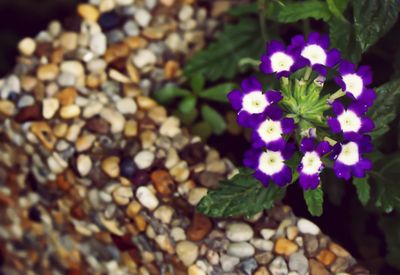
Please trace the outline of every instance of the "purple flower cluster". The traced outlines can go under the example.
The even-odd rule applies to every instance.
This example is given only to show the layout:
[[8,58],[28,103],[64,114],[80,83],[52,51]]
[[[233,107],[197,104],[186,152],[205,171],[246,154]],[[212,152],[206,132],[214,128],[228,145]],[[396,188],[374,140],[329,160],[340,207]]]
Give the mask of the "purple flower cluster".
[[[306,41],[301,35],[293,37],[291,44],[287,47],[281,42],[273,41],[268,44],[266,54],[261,57],[260,70],[266,74],[275,74],[278,79],[286,79],[290,81],[293,73],[303,68],[310,73],[313,71],[319,81],[326,78],[328,69],[336,70],[335,81],[340,88],[339,95],[333,98],[332,102],[325,101],[330,107],[331,116],[323,114],[325,126],[313,125],[307,129],[302,129],[301,122],[302,116],[281,106],[285,100],[295,102],[301,107],[293,109],[301,109],[302,102],[295,98],[284,98],[294,96],[274,90],[264,91],[260,82],[254,77],[247,78],[242,82],[241,89],[234,90],[227,95],[232,106],[238,113],[238,123],[244,127],[252,128],[252,149],[245,153],[244,164],[254,170],[254,176],[266,186],[272,181],[279,186],[284,186],[292,181],[294,169],[290,168],[287,161],[291,159],[293,154],[297,151],[302,155],[296,170],[299,175],[299,182],[303,189],[314,189],[320,184],[320,173],[325,168],[324,158],[328,156],[334,161],[333,168],[337,177],[347,180],[353,177],[364,177],[366,173],[372,166],[371,162],[362,155],[372,150],[371,138],[367,134],[374,129],[374,122],[365,115],[375,99],[375,92],[367,86],[373,81],[369,67],[361,66],[357,69],[355,65],[345,60],[341,60],[340,53],[337,49],[330,49],[328,36],[317,33],[311,33]],[[338,99],[345,94],[350,103],[345,106]],[[293,117],[300,117],[296,121]],[[320,132],[325,134],[319,137]],[[318,131],[322,127],[323,131]]]

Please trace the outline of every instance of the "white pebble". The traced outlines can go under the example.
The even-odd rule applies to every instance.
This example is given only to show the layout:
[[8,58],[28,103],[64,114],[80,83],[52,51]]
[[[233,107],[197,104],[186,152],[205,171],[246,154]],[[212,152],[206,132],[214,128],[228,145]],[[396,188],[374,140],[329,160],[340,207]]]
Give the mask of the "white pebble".
[[246,242],[239,242],[237,243],[231,243],[228,245],[227,252],[229,255],[241,258],[245,258],[250,257],[254,255],[255,251],[254,247],[250,244]]
[[268,240],[275,234],[276,230],[265,228],[266,229],[262,229],[260,232],[260,233],[264,239]]
[[181,21],[186,21],[192,17],[194,12],[194,9],[189,5],[184,5],[179,12],[179,14],[178,16]]
[[138,9],[134,15],[135,19],[140,26],[143,27],[147,27],[149,24],[151,20],[151,15],[147,10],[143,9]]
[[320,233],[320,228],[315,224],[308,220],[304,219],[299,219],[297,225],[301,233],[306,234],[316,235]]
[[272,251],[274,244],[272,241],[267,240],[260,238],[256,238],[250,241],[250,243],[256,248],[260,250],[267,251]]
[[163,223],[165,224],[169,224],[171,221],[172,217],[174,213],[174,209],[171,207],[166,205],[162,205],[154,211],[154,217],[158,219]]
[[139,201],[142,205],[150,210],[153,210],[158,206],[159,202],[156,196],[150,191],[148,187],[144,186],[142,186],[138,188],[136,192],[136,196]]
[[194,263],[198,256],[198,247],[195,243],[188,241],[180,241],[176,246],[176,252],[179,258],[185,266],[189,266]]
[[153,152],[146,150],[144,150],[140,152],[135,156],[134,161],[136,165],[139,169],[145,169],[149,167],[150,167],[153,162],[155,157]]
[[232,271],[236,265],[240,262],[240,259],[237,257],[235,257],[227,255],[222,255],[220,258],[220,260],[223,271],[228,272]]
[[174,227],[173,229],[172,227],[171,233],[170,233],[173,240],[176,242],[184,240],[186,240],[186,235],[184,230],[180,227]]
[[244,223],[236,223],[236,222],[228,225],[226,233],[227,238],[232,241],[235,242],[244,242],[249,240],[253,238],[254,232],[253,230],[248,224]]
[[106,36],[102,33],[98,33],[94,35],[93,35],[90,41],[90,50],[96,54],[97,55],[102,55],[106,52],[107,46],[107,41]]
[[42,114],[45,119],[49,119],[53,117],[59,108],[60,105],[58,100],[55,98],[47,98],[43,100],[43,105]]
[[133,56],[133,59],[132,59],[135,66],[139,68],[143,68],[149,65],[152,65],[156,63],[157,61],[156,55],[151,51],[147,49],[140,49],[137,54]]
[[121,99],[116,102],[116,106],[119,112],[123,114],[135,114],[137,110],[137,105],[135,101],[131,98],[126,97],[126,98]]
[[36,41],[31,38],[28,37],[23,39],[19,42],[18,47],[19,50],[23,55],[30,56],[33,54],[36,49]]
[[85,176],[88,175],[92,167],[92,161],[90,157],[86,155],[79,155],[77,159],[77,169],[81,176]]

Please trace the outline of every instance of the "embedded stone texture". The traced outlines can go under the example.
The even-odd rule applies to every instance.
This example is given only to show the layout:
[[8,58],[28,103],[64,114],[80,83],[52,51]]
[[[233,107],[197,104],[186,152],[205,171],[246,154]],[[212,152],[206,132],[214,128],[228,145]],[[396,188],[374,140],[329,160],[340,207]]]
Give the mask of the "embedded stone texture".
[[232,163],[182,128],[178,119],[167,115],[167,111],[148,96],[167,82],[181,83],[183,62],[204,45],[205,39],[212,36],[222,19],[222,15],[230,5],[229,1],[216,1],[204,8],[193,0],[94,0],[76,7],[81,19],[69,20],[63,27],[57,20],[36,37],[23,39],[18,47],[21,53],[13,73],[0,81],[0,133],[2,140],[0,145],[0,269],[3,274],[277,274],[368,274],[346,250],[323,235],[314,223],[295,217],[288,206],[280,205],[249,220],[237,219],[211,219],[195,211],[194,207],[206,193],[208,187],[216,185],[219,179],[232,176],[235,172]]

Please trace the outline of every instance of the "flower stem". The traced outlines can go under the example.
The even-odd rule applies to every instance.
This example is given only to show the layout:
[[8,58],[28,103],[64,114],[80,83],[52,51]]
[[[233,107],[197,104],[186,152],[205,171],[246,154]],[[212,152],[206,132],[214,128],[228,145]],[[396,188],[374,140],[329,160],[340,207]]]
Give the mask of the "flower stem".
[[265,18],[264,18],[266,11],[266,0],[258,0],[258,5],[259,13],[258,11],[259,19],[259,23],[262,37],[264,42],[267,42],[268,38],[267,36],[267,32],[265,22]]
[[306,70],[304,74],[303,79],[306,81],[308,81],[310,77],[312,72],[312,68],[308,66],[307,65]]
[[340,89],[337,91],[328,98],[328,102],[331,103],[335,100],[345,95],[345,92],[341,89]]

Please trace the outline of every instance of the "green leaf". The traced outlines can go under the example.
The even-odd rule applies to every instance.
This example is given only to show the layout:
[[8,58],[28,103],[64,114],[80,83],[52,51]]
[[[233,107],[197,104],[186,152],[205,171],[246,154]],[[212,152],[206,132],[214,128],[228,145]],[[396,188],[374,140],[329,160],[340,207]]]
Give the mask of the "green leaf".
[[338,48],[342,53],[345,58],[349,59],[353,62],[357,63],[361,58],[362,51],[360,46],[355,39],[354,29],[352,25],[348,22],[343,21],[336,18],[333,18],[328,22],[329,26],[329,31],[332,47]]
[[224,119],[216,110],[211,107],[207,105],[202,105],[201,109],[201,113],[204,120],[211,126],[213,133],[218,135],[223,133],[224,132],[226,128],[226,124]]
[[313,190],[304,191],[304,198],[308,208],[309,213],[314,216],[321,216],[323,212],[323,193],[322,189],[318,187],[319,188],[317,188]]
[[172,85],[167,85],[169,86],[165,86],[161,89],[154,93],[154,99],[160,103],[163,104],[168,104],[172,102],[175,98],[183,97],[191,95],[191,92],[187,90],[183,89],[177,87]]
[[274,184],[271,184],[266,188],[252,176],[252,171],[248,169],[243,169],[230,180],[221,181],[219,187],[216,189],[210,189],[205,197],[204,196],[197,206],[197,209],[204,214],[213,217],[233,217],[243,215],[250,217],[260,212],[265,209],[269,209],[273,206],[275,201],[281,199],[284,195],[285,189],[281,188]]
[[370,186],[368,182],[368,175],[364,178],[353,178],[353,183],[356,188],[358,197],[361,203],[365,206],[368,202],[370,198]]
[[247,3],[245,4],[237,5],[233,7],[228,11],[228,15],[230,15],[236,17],[240,17],[246,15],[253,14],[253,15],[258,13],[258,10],[257,3]]
[[400,173],[399,166],[400,168],[400,153],[387,156],[377,163],[375,165],[377,171],[371,171],[370,174],[374,179],[376,183],[377,193],[376,205],[381,208],[388,213],[396,209],[400,210],[400,187],[399,183]]
[[188,126],[192,124],[196,119],[198,115],[199,112],[198,112],[197,108],[193,108],[190,112],[184,114],[178,110],[179,109],[173,111],[173,115],[177,116],[184,125]]
[[285,23],[291,23],[296,22],[300,20],[309,18],[320,19],[327,21],[331,18],[331,13],[326,3],[318,1],[306,1],[304,2],[297,2],[289,3],[285,5],[280,7],[278,10],[277,18],[278,22]]
[[197,100],[198,99],[194,96],[188,96],[184,98],[183,98],[180,102],[178,106],[179,111],[185,114],[189,113],[191,110],[195,109],[196,104]]
[[379,221],[379,226],[384,233],[387,250],[386,261],[392,266],[400,270],[400,233],[399,235],[400,229],[400,217],[398,214],[394,216],[382,216]]
[[216,42],[212,43],[204,50],[199,52],[192,57],[186,65],[184,69],[185,74],[188,76],[195,74],[203,74],[206,79],[213,81],[220,79],[220,78],[231,79],[239,73],[239,61],[245,58],[251,58],[258,59],[264,50],[264,43],[260,34],[260,28],[257,18],[241,17],[239,23],[235,24],[226,24],[224,30],[218,37]]
[[393,26],[397,19],[398,13],[398,4],[396,0],[352,0],[354,19],[354,23],[356,39],[360,45],[363,52],[376,42]]
[[199,94],[199,97],[210,100],[219,102],[228,103],[227,94],[231,91],[236,88],[236,84],[232,83],[224,83],[205,90]]
[[198,93],[202,91],[204,87],[205,81],[204,76],[201,74],[195,74],[191,76],[191,87],[193,91],[193,92]]
[[348,0],[327,0],[327,4],[329,9],[334,16],[339,19],[345,22],[347,21],[345,17],[343,15],[344,10],[345,10],[348,4]]
[[370,109],[368,114],[371,119],[375,122],[375,130],[371,133],[372,139],[377,139],[388,131],[390,130],[388,124],[392,122],[396,117],[399,112],[400,108],[400,96],[400,78],[387,83],[382,86],[376,88],[377,98],[374,104]]

